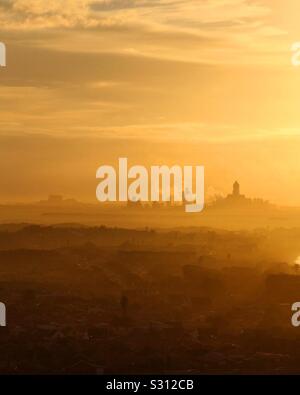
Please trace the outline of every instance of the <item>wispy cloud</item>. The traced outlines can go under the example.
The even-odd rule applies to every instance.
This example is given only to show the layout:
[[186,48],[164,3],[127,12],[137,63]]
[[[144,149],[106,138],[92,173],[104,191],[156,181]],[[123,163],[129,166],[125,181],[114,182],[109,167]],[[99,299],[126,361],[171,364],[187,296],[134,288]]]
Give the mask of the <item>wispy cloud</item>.
[[[270,70],[275,69],[280,56],[279,39],[284,33],[271,19],[271,7],[263,1],[231,0],[0,0],[0,37],[9,41],[9,66],[1,76],[0,111],[3,131],[18,131],[67,135],[88,134],[118,137],[140,137],[180,139],[185,137],[210,140],[252,138],[256,136],[266,136],[276,122],[268,117],[271,99],[277,115],[287,99],[276,99],[282,90],[279,79],[271,73],[264,73],[261,64],[270,66]],[[286,122],[290,128],[295,128],[298,110],[292,107],[287,115],[275,120],[281,130]],[[262,119],[270,124],[269,129],[262,125]],[[290,88],[289,98],[297,97]],[[222,126],[230,123],[235,126],[229,129]],[[255,67],[255,75],[248,70]],[[248,110],[255,103],[255,108]]]
[[110,51],[118,53],[128,53],[137,56],[145,56],[190,61],[225,62],[223,50],[227,49],[227,59],[233,58],[235,62],[247,45],[247,52],[262,52],[262,41],[285,34],[282,30],[269,22],[270,8],[262,3],[244,0],[102,0],[54,0],[46,2],[42,0],[0,0],[1,13],[0,18],[0,29],[6,33],[16,31],[31,32],[35,30],[43,31],[47,29],[60,34],[62,38],[58,40],[49,38],[45,41],[37,35],[30,40],[54,48],[77,51]]

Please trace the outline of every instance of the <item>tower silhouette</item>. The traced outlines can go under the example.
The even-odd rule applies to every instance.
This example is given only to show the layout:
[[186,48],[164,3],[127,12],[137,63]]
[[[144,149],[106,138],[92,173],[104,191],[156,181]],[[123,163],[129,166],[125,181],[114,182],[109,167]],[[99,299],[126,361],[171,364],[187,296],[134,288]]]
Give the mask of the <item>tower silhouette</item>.
[[238,182],[236,180],[235,183],[233,185],[233,191],[232,195],[235,197],[239,197],[240,195],[240,186]]

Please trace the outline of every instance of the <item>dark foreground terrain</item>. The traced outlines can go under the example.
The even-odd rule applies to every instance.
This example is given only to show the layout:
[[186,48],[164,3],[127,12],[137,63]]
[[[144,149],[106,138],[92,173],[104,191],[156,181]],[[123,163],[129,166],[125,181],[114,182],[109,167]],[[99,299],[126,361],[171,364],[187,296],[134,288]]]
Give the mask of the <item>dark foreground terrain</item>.
[[291,305],[300,300],[300,278],[296,261],[300,239],[300,230],[285,230],[242,232],[216,231],[204,228],[169,231],[110,229],[104,227],[4,225],[0,227],[0,301],[5,303],[7,308],[7,328],[0,328],[0,373],[56,373],[61,374],[84,373],[98,374],[107,373],[279,373],[300,373],[300,330],[291,325]]

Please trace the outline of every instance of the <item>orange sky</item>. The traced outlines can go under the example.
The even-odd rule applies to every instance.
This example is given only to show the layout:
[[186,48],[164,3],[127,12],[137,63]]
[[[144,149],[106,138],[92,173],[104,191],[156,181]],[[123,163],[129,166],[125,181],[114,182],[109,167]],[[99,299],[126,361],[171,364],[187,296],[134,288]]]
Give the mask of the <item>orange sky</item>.
[[8,53],[8,68],[0,68],[0,170],[1,178],[0,201],[28,200],[42,198],[49,193],[61,193],[67,196],[91,201],[95,200],[96,170],[101,164],[116,163],[119,156],[127,156],[132,164],[197,164],[206,166],[206,190],[208,195],[228,192],[234,179],[239,179],[246,194],[262,197],[281,204],[300,205],[299,138],[300,69],[292,68],[290,48],[293,42],[300,41],[300,4],[298,0],[67,0],[0,0],[0,41],[6,42]]

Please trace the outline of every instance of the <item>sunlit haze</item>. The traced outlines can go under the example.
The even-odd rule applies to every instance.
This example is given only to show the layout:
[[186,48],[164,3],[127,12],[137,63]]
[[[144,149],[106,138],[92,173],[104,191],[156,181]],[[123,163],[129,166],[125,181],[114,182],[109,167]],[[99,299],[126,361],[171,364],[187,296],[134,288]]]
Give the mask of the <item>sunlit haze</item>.
[[282,205],[300,205],[299,132],[300,69],[291,66],[291,44],[300,40],[299,10],[300,4],[298,0],[206,0],[150,0],[75,0],[46,2],[41,0],[0,0],[0,40],[7,44],[7,67],[0,70],[0,166],[1,178],[0,201],[36,201],[54,192],[86,201],[95,201],[95,171],[102,163],[116,163],[119,156],[127,156],[132,164],[198,164],[206,167],[206,191],[208,195],[229,193],[233,180],[239,179],[247,196],[260,197]]

